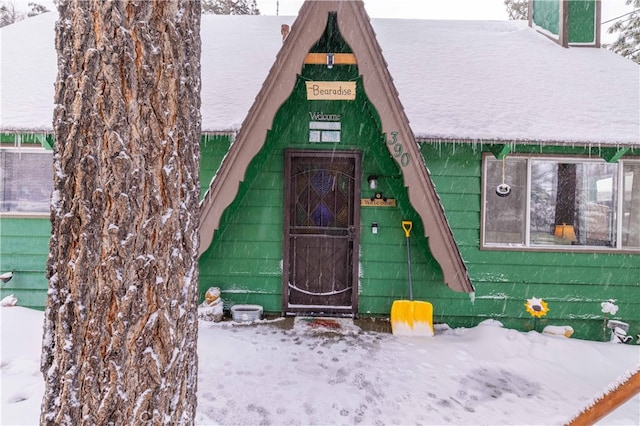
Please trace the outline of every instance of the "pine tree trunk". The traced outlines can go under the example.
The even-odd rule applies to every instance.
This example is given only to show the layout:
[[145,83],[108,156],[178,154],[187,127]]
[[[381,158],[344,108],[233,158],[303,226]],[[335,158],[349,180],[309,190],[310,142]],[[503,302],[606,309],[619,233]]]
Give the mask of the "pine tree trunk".
[[197,375],[197,281],[200,117],[200,2],[191,0],[135,1],[61,1],[56,32],[58,71],[55,93],[54,130],[56,138],[54,156],[54,190],[51,207],[52,234],[47,272],[50,286],[46,305],[42,365],[45,382],[41,424],[192,424],[195,415]]

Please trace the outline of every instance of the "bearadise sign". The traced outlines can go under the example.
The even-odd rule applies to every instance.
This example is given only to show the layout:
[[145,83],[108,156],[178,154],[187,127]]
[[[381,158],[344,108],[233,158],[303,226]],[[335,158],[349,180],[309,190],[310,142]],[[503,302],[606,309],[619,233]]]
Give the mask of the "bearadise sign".
[[355,100],[356,92],[356,82],[316,81],[306,81],[307,95],[307,100]]

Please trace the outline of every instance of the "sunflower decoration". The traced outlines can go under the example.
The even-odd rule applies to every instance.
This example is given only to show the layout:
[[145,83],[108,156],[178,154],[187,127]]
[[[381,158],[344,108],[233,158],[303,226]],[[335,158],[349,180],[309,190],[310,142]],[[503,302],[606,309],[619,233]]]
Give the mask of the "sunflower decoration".
[[547,303],[543,299],[535,298],[527,299],[527,303],[525,303],[526,311],[531,314],[531,316],[538,318],[546,315],[549,310]]

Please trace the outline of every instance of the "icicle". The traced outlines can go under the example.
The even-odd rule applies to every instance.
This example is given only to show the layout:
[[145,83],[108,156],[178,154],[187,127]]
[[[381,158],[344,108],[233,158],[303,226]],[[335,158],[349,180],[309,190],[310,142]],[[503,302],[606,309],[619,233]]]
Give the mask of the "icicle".
[[22,140],[22,135],[17,133],[15,135],[14,141],[14,145],[18,150],[18,157],[21,161],[22,150],[21,152]]

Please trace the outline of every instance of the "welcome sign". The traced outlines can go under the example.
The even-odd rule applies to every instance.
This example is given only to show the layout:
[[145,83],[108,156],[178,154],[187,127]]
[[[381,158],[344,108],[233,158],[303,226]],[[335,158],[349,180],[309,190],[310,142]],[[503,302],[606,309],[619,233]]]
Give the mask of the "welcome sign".
[[356,92],[356,82],[319,81],[306,81],[307,95],[307,100],[355,100]]

